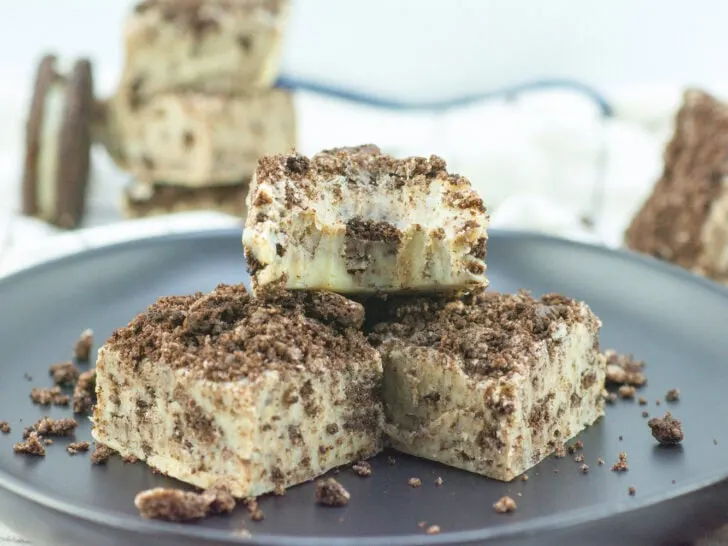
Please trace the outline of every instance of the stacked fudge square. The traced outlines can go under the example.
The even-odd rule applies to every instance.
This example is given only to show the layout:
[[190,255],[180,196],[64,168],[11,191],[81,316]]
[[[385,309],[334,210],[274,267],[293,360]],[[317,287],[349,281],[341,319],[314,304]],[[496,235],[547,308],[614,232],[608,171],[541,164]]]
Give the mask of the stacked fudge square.
[[123,207],[127,216],[136,217],[187,210],[210,209],[243,216],[247,188],[258,158],[265,153],[289,152],[295,145],[295,119],[292,95],[287,91],[272,87],[277,74],[281,50],[283,28],[287,18],[289,0],[144,0],[137,4],[126,22],[124,69],[116,93],[100,108],[97,138],[103,142],[117,164],[132,175],[133,180],[124,190]]
[[240,286],[221,286],[207,294],[163,298],[111,337],[98,354],[94,438],[125,455],[134,455],[168,475],[205,489],[223,479],[236,497],[251,497],[308,481],[333,468],[373,456],[387,447],[507,482],[529,469],[602,415],[605,362],[598,347],[599,320],[585,304],[552,293],[537,300],[526,293],[501,294],[486,290],[487,214],[482,200],[464,177],[448,173],[445,162],[436,156],[395,159],[369,145],[324,151],[310,158],[296,154],[268,155],[260,160],[247,197],[249,212],[242,240],[254,293]]

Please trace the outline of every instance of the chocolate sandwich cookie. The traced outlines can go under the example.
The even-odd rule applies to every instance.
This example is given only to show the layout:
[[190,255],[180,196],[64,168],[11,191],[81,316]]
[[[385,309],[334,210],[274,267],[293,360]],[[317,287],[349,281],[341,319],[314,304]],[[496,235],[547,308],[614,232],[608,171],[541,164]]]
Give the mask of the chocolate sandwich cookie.
[[203,187],[194,188],[164,184],[148,184],[134,180],[128,184],[124,191],[122,205],[125,216],[129,218],[139,218],[180,212],[199,211],[214,211],[244,218],[247,210],[245,202],[249,184],[247,180],[234,185],[211,185]]
[[37,71],[29,115],[26,126],[26,149],[22,188],[22,210],[25,215],[37,217],[63,228],[70,229],[76,227],[83,217],[90,165],[91,125],[93,113],[93,84],[91,63],[86,59],[76,60],[69,75],[60,74],[57,69],[57,58],[48,54],[41,61]]

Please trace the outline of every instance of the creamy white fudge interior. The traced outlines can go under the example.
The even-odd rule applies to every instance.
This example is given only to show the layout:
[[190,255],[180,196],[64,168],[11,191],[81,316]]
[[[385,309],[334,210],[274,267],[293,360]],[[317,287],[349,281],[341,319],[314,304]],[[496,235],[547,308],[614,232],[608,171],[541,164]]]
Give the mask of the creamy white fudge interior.
[[130,105],[128,91],[122,88],[107,106],[107,148],[120,166],[140,180],[150,183],[194,187],[229,184],[236,185],[251,178],[262,155],[288,152],[296,145],[296,121],[292,94],[284,90],[273,90],[237,97],[196,93],[160,94],[143,104]]
[[332,468],[374,455],[382,449],[381,360],[377,351],[367,344],[359,329],[364,319],[363,307],[341,296],[323,293],[270,293],[265,300],[251,298],[242,286],[220,286],[210,294],[163,298],[114,334],[98,352],[93,438],[126,456],[134,455],[165,474],[205,489],[223,479],[236,497],[250,497],[285,488],[314,478]]
[[157,94],[172,91],[195,91],[207,93],[237,94],[270,87],[277,76],[281,53],[282,35],[289,9],[289,0],[146,0],[138,3],[126,23],[125,36],[125,50],[126,56],[121,86],[133,88],[140,101],[144,101]]
[[243,247],[255,288],[279,282],[291,289],[327,290],[354,294],[409,291],[445,291],[486,285],[485,266],[488,216],[482,200],[465,177],[447,173],[445,161],[436,156],[396,159],[382,153],[375,145],[324,151],[310,158],[295,154],[266,156],[259,161],[247,199],[248,215],[243,236]]
[[373,328],[371,338],[382,354],[384,369],[385,432],[389,442],[397,450],[504,481],[509,481],[538,463],[566,441],[604,414],[605,359],[599,352],[598,333],[601,323],[586,305],[557,295],[549,295],[537,300],[524,293],[512,296],[485,292],[459,300],[397,299],[371,305],[382,306],[381,322]]

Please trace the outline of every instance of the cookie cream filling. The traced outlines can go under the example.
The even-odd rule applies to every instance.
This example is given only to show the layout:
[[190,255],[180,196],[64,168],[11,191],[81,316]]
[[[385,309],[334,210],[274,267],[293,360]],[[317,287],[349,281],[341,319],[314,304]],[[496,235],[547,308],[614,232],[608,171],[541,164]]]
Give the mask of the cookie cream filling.
[[446,173],[444,161],[435,157],[397,160],[382,154],[375,146],[321,152],[310,160],[301,156],[271,156],[261,160],[248,195],[248,216],[243,236],[243,244],[255,285],[262,286],[281,281],[290,289],[319,289],[347,293],[418,291],[446,291],[487,284],[484,261],[488,219],[483,204],[466,179]]
[[59,139],[63,120],[66,97],[66,84],[60,77],[48,89],[44,101],[43,118],[37,162],[37,200],[38,214],[41,218],[50,219],[55,218],[56,210],[57,182],[60,156]]

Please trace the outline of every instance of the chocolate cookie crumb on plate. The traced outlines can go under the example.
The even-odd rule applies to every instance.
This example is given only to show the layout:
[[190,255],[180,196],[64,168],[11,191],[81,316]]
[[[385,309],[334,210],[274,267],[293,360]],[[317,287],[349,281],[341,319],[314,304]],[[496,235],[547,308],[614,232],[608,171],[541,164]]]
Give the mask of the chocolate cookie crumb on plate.
[[362,477],[369,477],[372,473],[372,469],[371,464],[365,461],[359,461],[352,466],[352,470],[358,475]]
[[414,488],[420,487],[422,484],[421,479],[416,477],[410,477],[408,481],[408,485]]
[[86,452],[90,449],[90,442],[86,441],[79,442],[73,442],[68,444],[66,448],[67,452],[71,455],[75,455],[79,453]]
[[122,457],[122,462],[126,464],[135,464],[139,462],[139,458],[133,455],[127,455]]
[[662,445],[675,445],[681,443],[684,437],[680,420],[673,417],[669,411],[661,418],[653,418],[648,421],[648,425],[652,432],[653,437]]
[[643,418],[647,418],[649,417],[649,413],[646,411],[642,411],[641,415]]
[[600,466],[605,464],[605,460],[603,458],[599,457],[597,460],[597,464],[600,465]]
[[52,405],[57,406],[67,406],[70,402],[70,396],[62,393],[60,387],[56,386],[50,388],[34,388],[31,390],[30,397],[33,403],[42,406],[48,406]]
[[604,352],[607,362],[606,382],[621,385],[632,385],[636,387],[642,387],[646,382],[646,378],[644,375],[643,370],[645,363],[641,361],[635,360],[631,354],[620,354],[613,350],[608,350]]
[[605,398],[606,402],[609,404],[615,404],[618,398],[616,393],[608,393]]
[[8,422],[6,421],[0,421],[0,433],[7,434],[11,433],[11,428]]
[[441,532],[441,528],[437,525],[430,525],[426,530],[426,534],[431,535],[439,534]]
[[53,440],[49,438],[45,438],[44,440],[43,438],[43,443],[46,447],[47,446],[53,445],[54,441]]
[[156,519],[174,522],[187,522],[201,519],[207,516],[211,501],[203,494],[174,489],[160,488],[155,488],[139,493],[133,501],[142,517],[148,519]]
[[628,490],[628,492],[630,496],[634,496],[636,493],[636,489],[633,487],[629,487]]
[[108,461],[116,452],[112,449],[105,445],[101,444],[97,444],[91,456],[91,463],[94,465],[105,465]]
[[37,456],[45,456],[46,451],[39,436],[36,432],[31,432],[26,440],[14,444],[13,449],[15,453]]
[[231,494],[229,486],[223,482],[219,482],[204,491],[203,495],[205,495],[210,501],[209,512],[215,514],[224,514],[232,512],[236,506],[236,501],[232,494]]
[[438,486],[439,486],[443,485],[444,481],[442,477],[438,476],[435,481],[435,485]]
[[632,399],[635,397],[636,391],[635,387],[630,385],[622,385],[618,390],[618,394],[620,398],[625,399]]
[[521,477],[521,481],[528,481],[529,477],[527,474],[523,474]]
[[36,432],[41,435],[46,436],[67,436],[73,433],[78,425],[77,421],[69,418],[55,419],[44,417],[38,421],[28,429],[24,430],[24,437],[28,437],[31,432]]
[[254,498],[246,500],[246,506],[248,510],[251,515],[251,519],[256,522],[262,521],[265,517],[263,511],[259,507],[257,500]]
[[498,513],[507,513],[514,512],[517,508],[517,504],[513,499],[508,496],[503,496],[493,505],[493,509]]
[[617,472],[625,472],[629,470],[627,459],[627,455],[625,452],[621,452],[618,457],[618,461],[612,466],[611,470]]
[[641,396],[638,399],[638,404],[643,406],[648,404],[647,399]]
[[315,498],[317,503],[324,506],[335,507],[339,507],[347,505],[350,499],[350,494],[338,481],[333,478],[327,478],[322,480],[317,480],[315,488]]
[[95,397],[96,371],[95,368],[81,373],[75,386],[73,394],[73,409],[75,414],[85,414],[90,412],[93,408]]
[[74,351],[74,355],[76,359],[83,362],[89,361],[91,349],[93,345],[93,331],[90,329],[86,329],[81,334],[75,345]]
[[668,390],[665,396],[665,400],[668,402],[675,402],[679,400],[680,396],[680,390],[676,388]]
[[68,361],[55,364],[50,366],[49,372],[53,379],[55,385],[62,386],[68,386],[73,384],[78,380],[80,373],[79,369],[72,362]]
[[580,467],[580,471],[585,474],[589,472],[589,466],[586,464],[582,464]]

